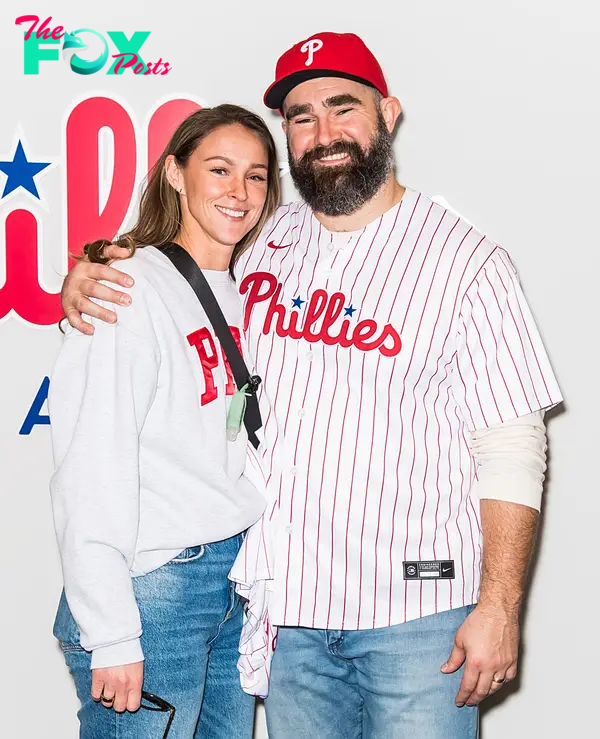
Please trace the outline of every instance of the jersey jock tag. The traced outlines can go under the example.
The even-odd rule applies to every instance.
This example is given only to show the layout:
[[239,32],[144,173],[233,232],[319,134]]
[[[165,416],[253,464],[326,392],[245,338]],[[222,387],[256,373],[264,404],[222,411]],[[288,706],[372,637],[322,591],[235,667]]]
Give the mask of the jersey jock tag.
[[403,561],[404,580],[410,580],[447,579],[454,579],[455,575],[454,560],[436,561]]

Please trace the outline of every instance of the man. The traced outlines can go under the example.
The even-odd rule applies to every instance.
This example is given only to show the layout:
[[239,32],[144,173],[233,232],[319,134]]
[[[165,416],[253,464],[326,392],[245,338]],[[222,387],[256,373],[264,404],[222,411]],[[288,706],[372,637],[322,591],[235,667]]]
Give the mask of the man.
[[[359,37],[349,34],[320,33],[294,46],[278,60],[275,80],[264,97],[268,107],[282,111],[292,178],[304,201],[283,206],[235,268],[244,303],[247,338],[264,385],[261,397],[266,445],[262,454],[271,503],[273,562],[270,586],[270,621],[279,628],[266,707],[270,738],[291,737],[462,739],[477,736],[477,704],[516,676],[519,635],[519,611],[537,524],[545,462],[543,411],[562,399],[508,254],[465,222],[395,179],[391,138],[401,110],[398,99],[389,95],[380,65]],[[85,331],[79,310],[106,320],[110,315],[84,295],[117,302],[128,298],[90,280],[102,279],[126,285],[122,275],[108,267],[80,263],[64,283],[64,309],[72,324]],[[125,254],[112,247],[108,254],[115,259]]]

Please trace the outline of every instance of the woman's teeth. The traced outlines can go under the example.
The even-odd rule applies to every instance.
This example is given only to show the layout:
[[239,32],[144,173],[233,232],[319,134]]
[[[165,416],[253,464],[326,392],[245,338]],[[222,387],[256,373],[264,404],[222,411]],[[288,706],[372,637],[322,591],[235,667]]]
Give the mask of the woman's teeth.
[[247,211],[241,210],[236,210],[216,205],[216,208],[225,214],[231,217],[240,219],[243,218]]

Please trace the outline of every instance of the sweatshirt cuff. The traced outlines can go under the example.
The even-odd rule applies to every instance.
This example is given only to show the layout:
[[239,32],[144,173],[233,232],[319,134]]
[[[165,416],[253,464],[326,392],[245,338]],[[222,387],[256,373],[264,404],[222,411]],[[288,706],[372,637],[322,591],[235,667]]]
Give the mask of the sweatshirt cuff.
[[92,652],[91,665],[91,669],[105,668],[119,666],[136,663],[144,660],[141,644],[139,638],[138,638],[94,649]]

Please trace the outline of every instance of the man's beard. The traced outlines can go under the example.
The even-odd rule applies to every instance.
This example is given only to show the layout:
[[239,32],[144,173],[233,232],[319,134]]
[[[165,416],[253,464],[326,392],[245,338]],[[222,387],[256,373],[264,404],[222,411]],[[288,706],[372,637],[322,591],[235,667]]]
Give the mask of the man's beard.
[[[328,146],[318,146],[304,153],[300,159],[295,161],[288,147],[288,160],[293,181],[302,198],[314,211],[329,216],[350,215],[358,210],[376,195],[393,169],[394,162],[391,136],[380,112],[377,131],[371,139],[368,149],[364,151],[357,142],[337,141]],[[335,166],[316,164],[317,160],[329,155],[347,152],[352,162]]]

